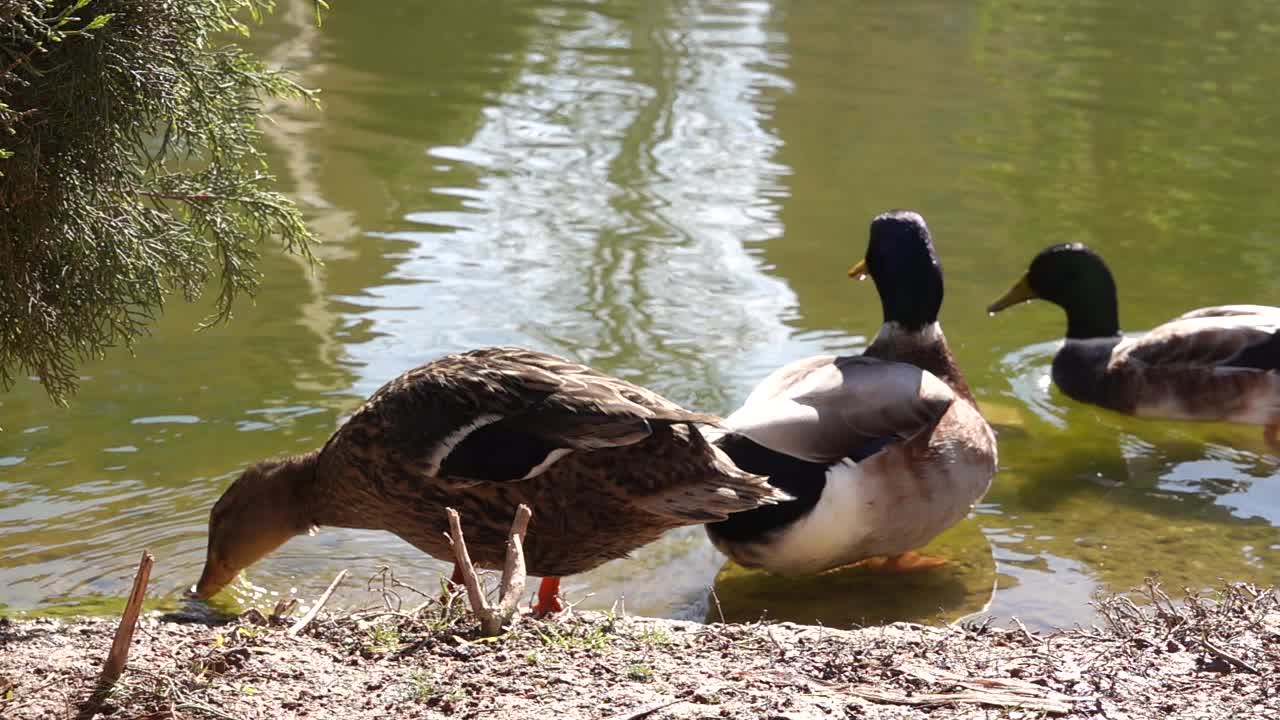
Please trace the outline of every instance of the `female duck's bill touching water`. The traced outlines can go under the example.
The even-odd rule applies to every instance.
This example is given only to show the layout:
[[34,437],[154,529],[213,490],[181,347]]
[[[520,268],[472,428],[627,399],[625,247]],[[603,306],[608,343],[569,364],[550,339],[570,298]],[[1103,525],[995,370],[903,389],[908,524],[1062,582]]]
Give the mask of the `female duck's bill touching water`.
[[195,593],[210,598],[247,567],[293,537],[319,525],[388,530],[436,558],[452,560],[445,507],[459,510],[472,558],[479,567],[502,568],[511,518],[521,503],[534,509],[524,546],[528,572],[543,577],[535,611],[557,610],[559,576],[579,573],[620,557],[678,527],[724,519],[735,513],[790,499],[760,476],[740,470],[702,436],[701,426],[720,419],[691,412],[642,387],[546,353],[518,348],[485,348],[442,358],[405,373],[381,388],[316,452],[252,466],[229,487],[211,510],[207,560]]
[[814,573],[878,556],[889,556],[882,570],[899,571],[936,566],[941,560],[921,558],[913,552],[965,517],[989,487],[996,469],[996,436],[981,414],[936,320],[943,300],[943,274],[924,219],[912,211],[891,211],[873,219],[865,259],[849,271],[852,277],[872,276],[883,307],[883,325],[862,357],[818,356],[795,361],[770,374],[726,421],[727,433],[715,442],[744,470],[769,477],[770,482],[797,498],[793,501],[736,514],[706,527],[714,544],[740,564],[783,574]]
[[1126,338],[1119,333],[1116,284],[1102,257],[1081,243],[1054,245],[1037,254],[1024,276],[987,310],[992,314],[1036,297],[1061,306],[1067,315],[1066,340],[1052,363],[1052,380],[1064,393],[1075,400],[1140,417],[1188,420],[1217,420],[1263,425],[1265,440],[1280,450],[1280,308],[1260,305],[1231,305],[1194,309],[1140,337]]

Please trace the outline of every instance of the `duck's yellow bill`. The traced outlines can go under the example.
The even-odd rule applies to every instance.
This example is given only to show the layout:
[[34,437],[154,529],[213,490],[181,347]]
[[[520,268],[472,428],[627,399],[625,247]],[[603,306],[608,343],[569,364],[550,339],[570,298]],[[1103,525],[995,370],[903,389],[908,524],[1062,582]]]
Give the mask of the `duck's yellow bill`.
[[857,263],[848,270],[848,277],[862,280],[866,278],[868,274],[867,266],[865,258]]
[[1027,275],[1024,274],[1022,278],[1002,296],[987,307],[987,312],[993,314],[1016,304],[1034,299],[1039,297],[1031,287]]

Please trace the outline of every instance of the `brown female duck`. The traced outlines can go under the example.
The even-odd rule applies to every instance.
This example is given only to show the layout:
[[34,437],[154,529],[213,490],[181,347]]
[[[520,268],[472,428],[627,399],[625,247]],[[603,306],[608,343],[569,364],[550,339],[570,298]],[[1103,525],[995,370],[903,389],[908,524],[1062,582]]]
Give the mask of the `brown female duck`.
[[585,571],[626,554],[674,528],[716,520],[788,498],[761,477],[740,470],[702,436],[699,425],[718,423],[717,418],[688,411],[649,390],[552,355],[520,348],[488,348],[447,356],[403,374],[376,391],[318,452],[254,464],[232,483],[212,509],[206,565],[195,591],[203,599],[214,595],[245,568],[296,535],[317,525],[388,530],[434,557],[452,560],[445,507],[456,508],[464,520],[471,557],[478,566],[501,568],[509,525],[518,504],[528,504],[534,511],[524,544],[528,572],[543,577],[537,609],[556,610],[559,577]]
[[1280,449],[1280,306],[1232,305],[1194,309],[1136,338],[1120,335],[1115,279],[1100,255],[1079,242],[1048,247],[1035,257],[1025,275],[1003,296],[987,307],[991,314],[1038,297],[1063,307],[1067,318],[1066,340],[1054,359],[1051,373],[1054,383],[1071,398],[1132,416],[1185,420],[1220,420],[1264,426],[1265,441]]
[[714,544],[740,564],[786,574],[813,573],[879,556],[889,558],[879,569],[895,573],[931,567],[942,562],[913,552],[965,517],[989,487],[996,469],[996,437],[979,410],[937,321],[943,297],[942,271],[923,217],[911,211],[890,211],[873,219],[865,259],[850,270],[851,277],[872,276],[881,300],[884,323],[862,357],[818,356],[795,361],[770,374],[724,423],[729,432],[715,442],[743,469],[769,477],[769,482],[797,498],[793,501],[740,513],[706,527]]

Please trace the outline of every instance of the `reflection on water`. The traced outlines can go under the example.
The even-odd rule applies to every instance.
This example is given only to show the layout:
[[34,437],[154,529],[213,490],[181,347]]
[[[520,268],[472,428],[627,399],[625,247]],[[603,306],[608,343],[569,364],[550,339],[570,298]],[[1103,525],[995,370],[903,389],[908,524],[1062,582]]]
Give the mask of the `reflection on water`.
[[1051,362],[1063,343],[1060,339],[1031,345],[1013,351],[1000,360],[999,366],[1010,387],[1012,397],[1029,410],[1040,420],[1059,430],[1066,430],[1065,408],[1060,404],[1055,403],[1052,395]]
[[991,545],[976,524],[964,522],[939,536],[922,552],[932,557],[947,559],[947,564],[934,570],[902,574],[878,574],[861,565],[833,570],[816,576],[781,578],[728,563],[718,575],[706,615],[708,621],[752,622],[763,618],[836,627],[860,626],[900,621],[927,623],[951,622],[985,610],[995,591],[996,571]]
[[[1001,471],[982,506],[929,550],[952,561],[934,573],[884,579],[849,570],[818,578],[782,581],[726,566],[698,528],[675,532],[630,558],[565,581],[568,594],[589,606],[688,617],[785,618],[839,624],[905,619],[936,622],[980,612],[1047,625],[1090,621],[1086,600],[1099,589],[1123,590],[1158,572],[1171,587],[1212,585],[1219,577],[1275,582],[1280,540],[1280,477],[1255,428],[1137,421],[1066,400],[1048,380],[1063,321],[1057,309],[1033,304],[993,319],[981,311],[1046,243],[1080,239],[1103,248],[1119,279],[1124,327],[1146,329],[1191,306],[1280,299],[1280,210],[1269,200],[1280,158],[1267,123],[1280,106],[1270,89],[1280,81],[1280,6],[1258,0],[1221,8],[1183,0],[1155,5],[996,0],[846,3],[762,2],[400,2],[340,15],[316,31],[305,0],[292,0],[256,40],[260,50],[326,91],[323,113],[283,107],[268,134],[276,167],[323,237],[324,266],[313,270],[268,253],[262,295],[227,327],[191,333],[206,308],[172,305],[151,340],[84,368],[83,390],[68,411],[51,407],[32,382],[0,399],[0,605],[110,609],[126,592],[140,547],[158,555],[152,587],[172,600],[200,571],[208,507],[247,462],[317,447],[364,396],[398,372],[448,351],[499,342],[528,345],[577,357],[708,411],[729,412],[772,367],[817,351],[857,352],[881,320],[875,292],[842,276],[864,249],[867,219],[888,207],[913,206],[929,217],[948,276],[942,323],[1001,442]],[[256,602],[292,592],[312,598],[341,567],[369,576],[382,563],[424,588],[444,566],[383,533],[329,530],[294,540],[251,571],[238,599]],[[377,600],[352,582],[335,603],[351,606]]]
[[1256,428],[1247,426],[1144,421],[1073,402],[1061,394],[1049,381],[1050,364],[1060,341],[1035,344],[1008,354],[1000,363],[1008,386],[1002,393],[1031,411],[1023,418],[1022,433],[1001,433],[1002,470],[999,483],[987,498],[1002,507],[1000,527],[987,526],[989,540],[1005,551],[1016,549],[1020,560],[1003,559],[1001,569],[1019,588],[999,592],[991,610],[999,615],[1010,612],[1042,625],[1089,621],[1088,609],[1062,602],[1059,591],[1082,597],[1101,587],[1123,589],[1140,585],[1145,575],[1158,575],[1170,587],[1204,588],[1220,578],[1276,581],[1273,569],[1280,558],[1280,536],[1275,525],[1280,475]]
[[784,63],[774,38],[764,28],[767,7],[730,3],[711,14],[678,5],[628,18],[559,7],[540,8],[535,17],[543,31],[530,38],[526,62],[504,91],[482,110],[479,127],[464,145],[427,147],[425,161],[448,178],[466,178],[468,186],[434,186],[429,210],[409,211],[403,219],[412,228],[378,235],[402,244],[390,284],[364,288],[369,309],[354,313],[375,338],[347,347],[366,392],[395,374],[442,351],[499,343],[523,344],[565,353],[631,378],[641,378],[677,399],[725,410],[747,376],[784,360],[776,348],[789,334],[779,318],[794,300],[784,284],[760,272],[742,242],[777,237],[776,200],[782,168],[769,160],[778,140],[761,125],[768,112],[764,94],[787,86],[770,68]]

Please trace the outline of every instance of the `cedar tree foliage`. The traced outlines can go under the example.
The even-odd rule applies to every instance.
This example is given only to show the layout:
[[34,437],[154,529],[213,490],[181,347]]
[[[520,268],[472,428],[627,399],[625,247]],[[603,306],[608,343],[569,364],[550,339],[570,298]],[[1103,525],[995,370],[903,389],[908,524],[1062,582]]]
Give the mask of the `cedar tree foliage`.
[[272,0],[0,0],[0,390],[11,388],[16,376],[35,375],[57,402],[76,389],[78,363],[144,334],[172,292],[194,301],[208,287],[217,289],[216,307],[206,324],[229,318],[234,299],[258,287],[254,264],[265,241],[310,258],[311,235],[295,205],[275,190],[259,146],[263,102],[267,97],[314,98],[284,73],[270,68],[232,42],[274,6]]

